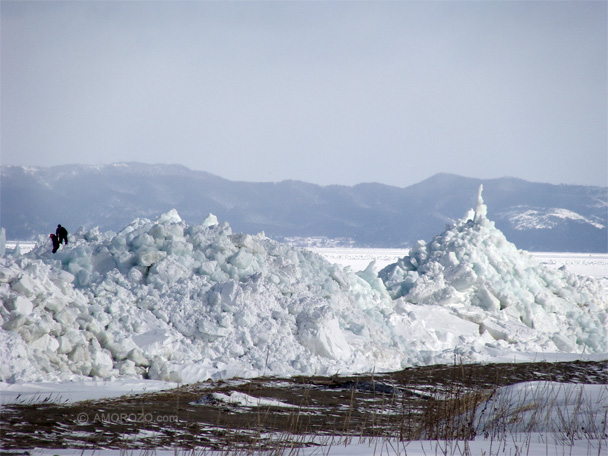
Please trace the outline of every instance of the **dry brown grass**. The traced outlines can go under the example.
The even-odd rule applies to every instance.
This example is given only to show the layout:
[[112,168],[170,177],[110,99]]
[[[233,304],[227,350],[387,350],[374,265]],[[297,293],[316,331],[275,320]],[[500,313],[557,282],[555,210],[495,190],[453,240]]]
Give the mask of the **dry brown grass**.
[[[608,362],[572,362],[568,363],[547,363],[431,366],[412,368],[395,373],[349,376],[244,379],[186,385],[172,390],[96,401],[85,401],[71,404],[43,403],[5,406],[0,417],[2,447],[6,449],[50,448],[125,449],[175,448],[197,450],[227,450],[244,453],[266,451],[279,454],[292,448],[318,444],[319,439],[379,438],[407,440],[421,439],[446,440],[455,439],[466,440],[474,437],[473,423],[475,411],[498,387],[523,381],[542,380],[608,384]],[[260,399],[260,403],[247,407],[218,400],[216,394],[227,394],[238,392]],[[264,405],[264,398],[280,401],[291,407]]]

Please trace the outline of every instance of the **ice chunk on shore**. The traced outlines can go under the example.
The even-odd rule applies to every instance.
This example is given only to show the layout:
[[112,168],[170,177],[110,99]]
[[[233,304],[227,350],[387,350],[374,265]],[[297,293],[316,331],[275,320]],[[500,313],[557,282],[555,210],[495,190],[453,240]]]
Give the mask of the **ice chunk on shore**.
[[538,263],[529,253],[517,249],[514,244],[510,243],[487,217],[487,209],[483,201],[480,188],[474,214],[467,216],[428,243],[418,242],[407,256],[384,268],[379,274],[391,296],[420,306],[442,306],[459,316],[478,322],[481,335],[487,331],[498,343],[506,342],[531,351],[561,351],[565,349],[581,352],[608,352],[608,307],[605,290],[594,279],[578,277],[564,270],[551,270]]
[[[194,381],[221,375],[260,375],[266,372],[284,375],[365,371],[377,367],[387,370],[401,367],[401,355],[392,342],[391,329],[385,317],[393,312],[393,303],[381,282],[345,271],[316,254],[272,241],[263,235],[234,234],[227,223],[220,224],[213,215],[199,226],[188,226],[174,210],[152,220],[138,218],[118,233],[101,233],[97,230],[77,232],[69,245],[52,254],[43,238],[25,257],[6,259],[5,267],[16,272],[7,275],[11,306],[6,307],[4,330],[18,335],[25,343],[32,369],[24,371],[22,377],[28,379],[69,378],[80,375],[104,377],[135,375],[168,380]],[[49,334],[57,343],[39,337]]]

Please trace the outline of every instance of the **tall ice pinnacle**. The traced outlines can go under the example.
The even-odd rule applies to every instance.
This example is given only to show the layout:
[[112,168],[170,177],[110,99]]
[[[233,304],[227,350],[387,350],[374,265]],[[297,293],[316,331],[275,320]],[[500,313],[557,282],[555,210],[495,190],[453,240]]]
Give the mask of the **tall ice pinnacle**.
[[476,206],[475,210],[474,223],[478,223],[486,217],[487,213],[487,207],[484,203],[482,198],[483,184],[480,185],[478,192],[478,197]]

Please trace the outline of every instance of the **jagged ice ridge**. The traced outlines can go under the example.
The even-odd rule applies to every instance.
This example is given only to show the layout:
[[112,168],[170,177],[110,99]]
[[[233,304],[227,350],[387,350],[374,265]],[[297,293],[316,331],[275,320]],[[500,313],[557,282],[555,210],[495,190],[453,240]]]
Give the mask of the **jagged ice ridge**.
[[487,217],[480,190],[477,208],[429,243],[418,242],[409,254],[378,274],[373,263],[360,273],[338,267],[312,252],[276,242],[263,235],[233,234],[228,224],[211,215],[200,225],[188,226],[174,210],[152,220],[138,218],[118,233],[89,230],[76,233],[71,244],[52,255],[46,238],[40,237],[35,248],[25,255],[7,251],[0,259],[0,360],[0,378],[5,381],[64,380],[85,377],[141,377],[182,382],[238,376],[324,374],[395,370],[412,365],[453,361],[455,354],[464,361],[492,361],[518,353],[608,353],[608,306],[603,288],[593,279],[575,276],[564,270],[548,270],[506,240]]

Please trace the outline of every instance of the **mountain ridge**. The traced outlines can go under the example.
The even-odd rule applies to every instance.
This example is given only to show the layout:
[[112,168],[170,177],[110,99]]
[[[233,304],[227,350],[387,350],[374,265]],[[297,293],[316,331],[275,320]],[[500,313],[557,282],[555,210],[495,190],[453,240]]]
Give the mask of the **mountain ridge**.
[[26,240],[47,232],[59,223],[72,228],[98,226],[103,230],[117,230],[135,216],[152,218],[175,207],[188,223],[200,223],[210,212],[230,223],[235,230],[250,233],[265,232],[268,236],[281,240],[298,237],[350,238],[352,245],[374,247],[406,247],[421,239],[427,240],[461,217],[474,205],[478,186],[483,183],[489,216],[510,240],[520,248],[529,250],[596,252],[608,252],[608,188],[576,185],[536,183],[510,177],[491,179],[470,178],[448,173],[439,173],[407,187],[397,187],[374,182],[361,183],[353,186],[337,185],[322,186],[297,180],[274,182],[231,181],[204,171],[192,170],[182,165],[149,164],[131,162],[103,165],[65,165],[50,167],[1,166],[0,223],[7,231],[7,238]]

